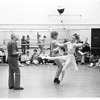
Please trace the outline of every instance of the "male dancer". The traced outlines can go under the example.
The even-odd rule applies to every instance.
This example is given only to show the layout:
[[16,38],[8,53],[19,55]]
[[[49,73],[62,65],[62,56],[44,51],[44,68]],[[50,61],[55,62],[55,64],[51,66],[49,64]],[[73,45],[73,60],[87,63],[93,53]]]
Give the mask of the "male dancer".
[[[53,31],[51,33],[51,45],[50,43],[51,47],[51,55],[52,57],[56,57],[59,56],[59,47],[61,47],[65,45],[63,44],[58,43],[57,39],[58,33],[59,32]],[[56,64],[58,67],[57,71],[56,72],[55,78],[54,79],[54,83],[58,83],[59,84],[60,83],[59,76],[62,70],[63,66],[60,60],[58,59],[56,59],[54,60]]]

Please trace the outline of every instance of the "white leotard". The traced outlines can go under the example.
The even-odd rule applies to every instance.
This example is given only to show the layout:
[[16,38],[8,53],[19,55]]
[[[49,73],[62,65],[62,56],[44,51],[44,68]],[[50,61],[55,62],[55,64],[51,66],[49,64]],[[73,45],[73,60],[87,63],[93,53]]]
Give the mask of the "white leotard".
[[78,69],[75,58],[74,54],[75,52],[75,47],[76,49],[75,44],[77,43],[73,43],[69,42],[67,43],[68,53],[68,54],[66,58],[66,62],[64,67],[63,68],[64,70],[70,66],[70,68],[77,70],[78,70]]
[[68,54],[74,54],[75,52],[74,42],[73,44],[70,42],[67,43]]

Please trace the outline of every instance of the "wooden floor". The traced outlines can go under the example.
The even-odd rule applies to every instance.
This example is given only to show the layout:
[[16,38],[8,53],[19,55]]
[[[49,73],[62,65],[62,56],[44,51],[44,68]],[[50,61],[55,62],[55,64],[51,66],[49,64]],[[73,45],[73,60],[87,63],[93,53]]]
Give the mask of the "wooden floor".
[[86,65],[78,65],[79,71],[71,70],[67,70],[64,78],[63,85],[58,85],[53,83],[53,80],[55,73],[57,67],[50,64],[49,65],[45,65],[35,66],[36,65],[20,67],[21,73],[21,86],[25,87],[23,88],[25,89],[20,91],[16,90],[9,90],[8,87],[8,65],[0,65],[0,98],[99,98],[100,96],[100,68],[90,68]]

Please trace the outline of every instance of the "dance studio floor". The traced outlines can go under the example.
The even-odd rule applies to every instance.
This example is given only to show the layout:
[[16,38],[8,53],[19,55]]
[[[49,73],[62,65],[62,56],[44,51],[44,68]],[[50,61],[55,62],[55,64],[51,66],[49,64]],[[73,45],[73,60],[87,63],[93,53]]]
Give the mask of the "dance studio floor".
[[55,84],[52,82],[54,77],[55,73],[57,67],[52,65],[53,64],[47,64],[49,65],[44,65],[34,66],[36,65],[20,67],[21,73],[21,86],[25,87],[24,88],[24,90],[9,90],[8,87],[8,65],[0,65],[0,98],[99,98],[100,96],[100,68],[90,68],[86,65],[78,65],[79,71],[71,70],[67,70],[64,78],[63,85],[59,85]]

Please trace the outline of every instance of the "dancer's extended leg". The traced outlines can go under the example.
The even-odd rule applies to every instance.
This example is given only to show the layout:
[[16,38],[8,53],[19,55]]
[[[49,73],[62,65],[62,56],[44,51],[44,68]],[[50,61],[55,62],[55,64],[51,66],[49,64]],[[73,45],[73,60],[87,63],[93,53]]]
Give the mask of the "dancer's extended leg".
[[58,59],[66,61],[67,57],[68,56],[61,56],[51,57],[47,56],[49,57],[45,57],[45,59],[54,60]]
[[45,59],[54,60],[59,59],[59,55],[58,57],[44,57]]

